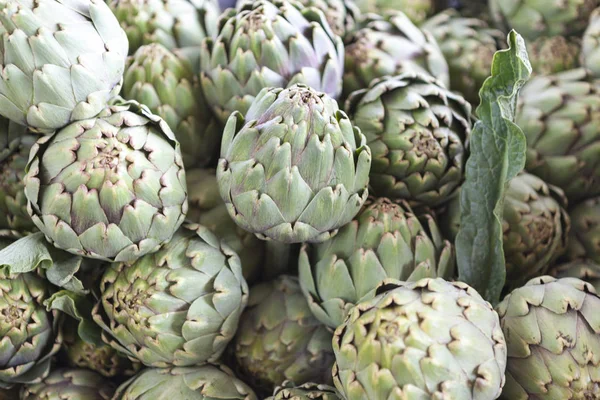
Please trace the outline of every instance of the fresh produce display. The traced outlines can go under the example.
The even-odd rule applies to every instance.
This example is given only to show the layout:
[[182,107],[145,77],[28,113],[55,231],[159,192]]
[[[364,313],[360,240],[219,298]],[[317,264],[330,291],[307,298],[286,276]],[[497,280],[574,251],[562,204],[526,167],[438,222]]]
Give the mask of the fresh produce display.
[[0,400],[600,400],[600,52],[600,0],[0,0],[0,351]]

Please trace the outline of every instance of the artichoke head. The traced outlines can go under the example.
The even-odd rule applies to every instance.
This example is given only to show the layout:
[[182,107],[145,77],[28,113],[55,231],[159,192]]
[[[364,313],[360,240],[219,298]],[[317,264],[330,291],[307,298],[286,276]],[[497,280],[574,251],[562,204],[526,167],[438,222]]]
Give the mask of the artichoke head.
[[600,293],[600,265],[590,260],[577,260],[561,264],[552,268],[549,273],[552,276],[556,278],[576,278],[591,284],[595,289],[597,293]]
[[97,373],[83,369],[55,369],[44,380],[39,383],[24,386],[21,392],[20,400],[110,400],[115,390],[114,384]]
[[296,387],[292,382],[286,380],[281,386],[276,388],[273,395],[264,400],[343,400],[337,391],[333,387],[323,384],[307,383]]
[[569,213],[572,225],[568,242],[567,255],[570,260],[583,259],[588,259],[600,264],[600,197],[596,197],[585,201],[576,206]]
[[389,11],[402,11],[408,16],[413,23],[418,24],[422,23],[426,18],[434,14],[435,10],[435,0],[353,0],[363,13],[382,14]]
[[313,7],[318,9],[323,12],[333,33],[343,38],[354,30],[359,22],[361,17],[360,11],[353,0],[297,0],[306,7]]
[[600,8],[595,9],[590,18],[589,24],[583,36],[581,46],[581,60],[582,66],[591,71],[592,75],[597,78],[600,78]]
[[527,48],[529,59],[532,65],[533,71],[541,75],[548,75],[565,71],[579,67],[579,61],[581,46],[578,40],[573,39],[562,36],[555,36],[551,37],[541,37],[529,43]]

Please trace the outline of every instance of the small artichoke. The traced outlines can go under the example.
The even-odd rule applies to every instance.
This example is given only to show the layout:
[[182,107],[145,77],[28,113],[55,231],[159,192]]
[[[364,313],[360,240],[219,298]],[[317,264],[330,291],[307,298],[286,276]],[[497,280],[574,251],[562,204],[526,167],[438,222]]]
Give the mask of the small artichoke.
[[393,77],[387,77],[373,81],[369,88],[354,92],[346,103],[346,109],[353,123],[362,131],[373,154],[373,160],[370,177],[370,185],[375,195],[395,199],[405,199],[413,206],[436,206],[448,200],[462,183],[467,155],[467,143],[471,130],[471,106],[464,98],[447,90],[440,82],[428,76],[409,73]]
[[390,75],[395,75],[408,72],[428,74],[436,78],[446,86],[449,86],[449,71],[447,62],[434,37],[427,31],[422,31],[411,22],[406,15],[401,12],[391,12],[381,16],[369,14],[361,24],[362,28],[349,35],[346,40],[345,65],[343,80],[344,89],[343,98],[347,98],[354,91],[367,88],[373,80]]
[[424,217],[422,225],[406,202],[393,202],[383,197],[367,204],[352,222],[344,226],[334,238],[324,243],[303,246],[300,254],[299,275],[302,288],[313,314],[326,325],[334,329],[343,323],[348,311],[360,301],[371,299],[381,281],[391,279],[415,281],[427,277],[441,277],[452,278],[454,270],[454,257],[452,245],[441,237],[435,221],[428,215]]
[[582,66],[591,71],[592,75],[597,78],[600,78],[600,7],[591,14],[589,25],[583,35],[581,47],[582,46],[581,52]]
[[569,214],[571,219],[572,227],[567,249],[567,255],[570,260],[583,259],[589,259],[600,264],[600,197],[596,197],[585,201],[573,208]]
[[131,101],[111,106],[94,118],[73,123],[52,136],[43,137],[33,146],[24,181],[29,210],[35,225],[55,247],[83,256],[108,261],[132,261],[146,254],[153,252],[170,239],[184,220],[187,209],[187,198],[185,176],[179,146],[167,124],[160,118],[150,113],[146,107]]
[[499,397],[504,381],[507,348],[498,316],[491,306],[473,289],[461,282],[451,283],[438,278],[421,280],[415,283],[391,282],[382,285],[378,294],[374,299],[358,304],[350,313],[344,324],[337,328],[334,335],[333,344],[336,360],[333,371],[335,385],[346,400],[399,399],[457,399],[489,400]]
[[368,176],[371,163],[371,154],[364,137],[357,128],[353,127],[347,115],[338,108],[337,102],[325,94],[302,85],[286,88],[265,88],[257,97],[245,118],[239,113],[232,114],[225,128],[217,172],[220,192],[231,216],[239,226],[261,237],[288,243],[299,242],[321,242],[333,236],[339,228],[352,220],[368,197]]
[[548,183],[559,187],[564,190],[570,201],[574,203],[582,199],[600,195],[600,124],[600,81],[594,80],[589,73],[582,69],[576,69],[549,76],[538,76],[531,79],[524,87],[521,92],[519,108],[516,117],[516,121],[526,135],[528,148],[526,170],[538,176]]
[[214,154],[218,153],[222,130],[205,101],[197,78],[192,66],[187,58],[178,53],[172,52],[163,46],[157,43],[141,46],[129,60],[126,69],[122,94],[127,99],[135,100],[147,106],[151,112],[163,118],[171,128],[181,145],[182,156],[186,168],[196,166],[205,166],[214,161]]
[[327,385],[321,384],[308,383],[299,386],[295,386],[290,381],[286,381],[281,386],[276,388],[273,395],[264,400],[343,400],[337,391],[332,387]]
[[599,317],[600,299],[591,285],[575,278],[556,279],[547,276],[531,280],[524,286],[513,291],[497,307],[508,350],[508,358],[506,372],[506,384],[501,398],[508,400],[545,399],[559,400],[570,399],[597,399],[600,395],[600,321]]
[[110,400],[115,390],[113,383],[95,372],[83,369],[56,369],[40,383],[24,386],[21,392],[20,400]]
[[364,13],[383,14],[388,11],[402,11],[416,24],[420,24],[428,17],[434,14],[435,10],[435,0],[354,0],[359,9]]
[[315,7],[323,12],[333,33],[343,38],[347,35],[355,30],[356,26],[359,22],[361,16],[360,11],[355,5],[353,0],[298,0],[304,7]]
[[12,154],[19,148],[22,138],[27,134],[27,128],[8,119],[0,117],[0,165]]
[[304,7],[296,1],[276,0],[260,0],[256,1],[242,1],[235,10],[231,10],[221,19],[219,35],[215,39],[207,38],[203,43],[200,56],[201,66],[201,84],[207,100],[220,120],[224,123],[232,112],[238,111],[245,115],[255,98],[264,87],[287,87],[297,84],[305,84],[336,98],[341,93],[342,83],[344,48],[341,38],[333,33],[322,12],[315,7]]
[[548,274],[556,278],[577,278],[591,284],[595,289],[598,294],[600,290],[600,265],[590,260],[577,260],[553,267]]
[[565,71],[579,67],[579,59],[581,46],[578,40],[573,39],[562,36],[555,36],[551,37],[541,37],[533,41],[528,43],[527,49],[529,58],[534,72],[541,75],[549,75]]
[[91,118],[98,114],[119,91],[128,49],[128,41],[116,18],[103,0],[41,0],[37,1],[15,0],[3,0],[0,4],[0,29],[3,45],[0,50],[2,73],[0,77],[0,114],[35,131],[50,133],[75,121]]
[[331,344],[332,333],[313,316],[300,288],[297,278],[290,276],[282,276],[273,281],[256,285],[251,290],[248,306],[241,318],[238,332],[234,344],[236,363],[242,374],[257,387],[269,392],[286,379],[300,383],[312,382],[331,383],[331,370],[334,360]]

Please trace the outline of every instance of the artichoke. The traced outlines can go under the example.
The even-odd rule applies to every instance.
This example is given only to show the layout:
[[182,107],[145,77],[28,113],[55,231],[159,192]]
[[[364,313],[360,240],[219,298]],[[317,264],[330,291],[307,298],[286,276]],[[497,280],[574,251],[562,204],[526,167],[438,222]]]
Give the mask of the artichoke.
[[373,80],[390,75],[395,75],[408,72],[428,74],[436,78],[445,85],[449,86],[449,72],[448,65],[436,41],[428,31],[422,31],[411,22],[406,15],[400,12],[389,12],[382,17],[375,15],[368,15],[362,23],[362,28],[351,34],[346,40],[345,66],[343,79],[344,91],[343,98],[347,98],[354,91],[367,88]]
[[174,366],[191,366],[218,360],[236,331],[240,315],[248,300],[248,286],[243,278],[238,256],[206,228],[196,224],[186,224],[158,252],[144,256],[133,263],[114,263],[105,272],[100,283],[101,298],[93,311],[93,320],[104,329],[103,340],[115,349],[148,366],[163,368]]
[[543,75],[548,75],[565,71],[579,67],[579,59],[581,46],[578,40],[567,38],[563,36],[555,36],[553,37],[541,37],[529,43],[528,44],[528,55],[534,72]]
[[113,384],[105,378],[94,372],[83,369],[56,369],[40,383],[24,386],[21,392],[20,400],[110,400],[114,394],[115,388]]
[[549,273],[552,276],[558,278],[575,278],[580,279],[589,283],[594,287],[597,293],[600,289],[600,265],[590,260],[576,260],[578,261],[573,261],[553,267]]
[[213,116],[203,97],[198,80],[188,59],[178,54],[170,51],[160,44],[151,44],[140,47],[133,56],[129,59],[125,74],[122,94],[125,98],[137,101],[147,106],[151,112],[163,118],[171,128],[180,144],[184,163],[187,168],[197,165],[205,166],[213,161],[214,154],[218,153],[221,136],[221,129],[220,125]]
[[442,52],[448,62],[450,77],[450,88],[461,93],[470,102],[475,105],[479,103],[479,91],[484,82],[490,74],[494,54],[504,42],[504,34],[500,31],[489,27],[488,23],[480,19],[472,18],[463,18],[455,10],[449,10],[435,16],[424,23],[421,28],[430,32],[437,41]]
[[62,335],[60,331],[61,315],[56,311],[47,312],[44,302],[49,298],[49,283],[41,278],[34,272],[19,274],[9,274],[4,267],[0,273],[0,388],[8,388],[17,383],[37,383],[49,373],[51,359],[59,350],[62,343]]
[[508,358],[506,372],[506,384],[501,399],[512,400],[539,399],[597,399],[600,395],[600,322],[598,310],[600,306],[600,299],[591,285],[575,278],[555,279],[547,276],[534,279],[509,294],[497,308],[508,349]]
[[5,0],[0,3],[0,29],[3,45],[0,49],[2,72],[0,76],[0,114],[35,131],[50,133],[75,121],[91,118],[98,114],[119,91],[128,49],[127,38],[108,6],[101,0],[41,0],[37,1]]
[[406,202],[393,202],[384,198],[369,202],[353,221],[343,227],[336,237],[326,242],[314,245],[303,245],[300,255],[299,275],[302,288],[313,314],[326,325],[334,329],[343,323],[347,312],[359,302],[372,298],[376,289],[380,282],[389,278],[414,281],[427,277],[452,277],[454,268],[454,257],[452,245],[441,238],[438,228],[432,217],[425,215],[423,226]]
[[568,242],[567,253],[568,258],[573,260],[586,258],[600,264],[600,197],[596,197],[588,200],[578,205],[571,210],[569,214],[572,222],[572,227]]
[[56,247],[87,257],[108,261],[132,261],[144,255],[155,251],[172,237],[185,218],[187,203],[185,175],[178,143],[166,123],[137,102],[125,102],[105,108],[97,117],[73,123],[52,136],[43,137],[33,146],[24,182],[28,205],[34,223]]
[[251,290],[248,306],[241,318],[238,332],[234,344],[236,363],[242,374],[255,386],[270,392],[285,379],[300,383],[312,382],[327,383],[331,382],[331,370],[334,360],[331,344],[332,333],[313,316],[300,288],[297,278],[289,276],[282,276],[273,281],[256,285]]
[[225,127],[217,173],[220,193],[232,218],[243,228],[262,237],[288,243],[299,242],[318,242],[326,240],[335,234],[339,228],[352,220],[368,197],[368,177],[371,161],[371,154],[364,137],[350,122],[349,118],[339,109],[336,100],[301,84],[288,89],[268,88],[262,90],[244,118],[240,113],[233,114]]
[[582,46],[581,51],[582,66],[591,71],[591,72],[596,78],[600,78],[600,7],[592,13],[588,27],[584,33],[581,46]]
[[525,85],[521,92],[519,109],[515,120],[526,135],[528,148],[526,170],[538,176],[548,183],[562,188],[571,202],[576,202],[582,199],[600,195],[600,130],[598,126],[600,122],[600,82],[593,79],[589,73],[582,69],[576,69],[553,75],[534,77]]
[[334,34],[335,34],[343,38],[354,30],[361,17],[360,11],[355,5],[353,0],[298,0],[304,7],[315,7],[323,12]]
[[246,384],[237,379],[229,369],[223,366],[204,365],[195,367],[178,367],[166,369],[146,369],[128,381],[118,388],[113,400],[147,400],[166,399],[181,400],[215,400],[219,399],[236,400],[259,400],[253,392]]
[[475,290],[460,282],[453,283],[438,279],[422,279],[416,283],[388,282],[382,285],[375,298],[361,303],[352,309],[344,324],[337,328],[334,335],[333,344],[336,360],[333,371],[335,385],[346,400],[396,399],[458,399],[489,400],[499,397],[504,381],[504,373],[506,365],[506,345],[498,316],[491,307]]
[[261,89],[269,87],[287,87],[297,84],[306,84],[335,98],[341,93],[342,83],[344,48],[341,38],[333,33],[322,12],[313,7],[306,8],[294,1],[278,0],[261,0],[257,1],[242,1],[235,10],[231,10],[221,18],[219,35],[214,39],[208,38],[203,42],[200,56],[201,66],[201,84],[207,100],[220,120],[224,123],[232,112],[237,111],[245,114]]
[[373,161],[370,177],[371,188],[376,196],[407,200],[413,206],[437,206],[447,201],[462,183],[467,155],[467,143],[471,130],[471,108],[469,103],[460,96],[449,91],[440,82],[428,76],[409,73],[393,77],[387,77],[373,81],[369,88],[353,93],[346,103],[346,109],[352,121],[364,134],[373,154]]
[[360,10],[365,13],[383,14],[388,11],[403,11],[414,23],[419,24],[435,12],[435,0],[354,0],[354,1]]
[[12,154],[18,149],[22,139],[26,135],[27,131],[26,127],[25,127],[5,118],[0,117],[0,165]]
[[343,400],[334,388],[330,386],[322,384],[307,383],[300,386],[295,386],[290,381],[286,381],[281,386],[276,388],[273,395],[264,400]]
[[142,45],[154,43],[158,43],[171,50],[177,48],[196,48],[200,46],[204,38],[216,36],[220,9],[216,0],[109,0],[108,4],[126,33],[129,41],[129,54],[134,54]]

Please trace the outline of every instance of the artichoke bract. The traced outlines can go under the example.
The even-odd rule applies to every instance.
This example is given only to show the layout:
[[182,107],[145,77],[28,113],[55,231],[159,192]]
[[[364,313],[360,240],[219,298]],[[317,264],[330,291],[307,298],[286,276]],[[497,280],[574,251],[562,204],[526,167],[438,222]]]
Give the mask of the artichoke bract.
[[343,400],[337,391],[333,387],[323,384],[307,383],[299,386],[295,386],[290,381],[286,381],[281,386],[276,388],[273,395],[264,400],[339,400]]
[[335,332],[333,342],[336,360],[333,372],[336,387],[346,400],[399,399],[464,399],[490,400],[499,397],[504,381],[507,349],[498,316],[491,306],[475,290],[460,282],[453,283],[438,279],[422,279],[416,283],[388,282],[381,286],[380,293],[374,299],[360,303],[352,309],[346,321]]
[[305,84],[334,98],[341,94],[344,52],[344,48],[341,38],[333,33],[322,12],[315,7],[305,7],[296,1],[274,0],[254,1],[242,1],[235,10],[230,10],[229,14],[221,18],[219,35],[214,39],[208,38],[203,42],[200,58],[202,87],[208,102],[219,119],[224,123],[232,112],[238,111],[245,115],[255,98],[264,87],[287,87],[297,84]]
[[576,260],[553,267],[549,272],[550,275],[556,278],[577,278],[591,284],[595,289],[597,293],[600,293],[600,265],[590,260]]
[[381,197],[406,200],[413,206],[436,206],[448,200],[462,183],[467,155],[467,145],[471,130],[471,106],[464,98],[446,89],[441,83],[430,76],[407,73],[393,77],[387,77],[373,81],[369,88],[354,92],[346,103],[346,111],[353,122],[366,137],[373,156],[370,178],[370,185],[374,194]]
[[435,222],[430,216],[425,216],[423,225],[406,202],[392,202],[384,197],[368,203],[352,222],[344,226],[334,238],[323,243],[303,246],[299,258],[299,276],[302,288],[314,315],[325,324],[334,329],[343,323],[348,311],[359,302],[372,298],[380,282],[387,279],[409,280],[414,281],[428,277],[440,277],[451,278],[454,271],[454,253],[450,242],[443,240]]
[[431,75],[447,86],[449,85],[449,71],[447,62],[434,37],[427,31],[422,31],[410,21],[406,15],[401,12],[390,12],[380,16],[369,14],[361,24],[361,28],[347,37],[346,41],[345,66],[343,80],[344,89],[343,98],[347,98],[353,91],[367,88],[373,80],[387,76],[410,72]]
[[382,14],[388,11],[403,11],[414,23],[418,24],[424,21],[429,16],[435,12],[435,0],[353,0],[362,12],[367,13]]
[[27,135],[27,130],[25,126],[16,123],[6,118],[0,117],[0,163],[2,163],[12,154],[18,149],[22,138]]
[[239,318],[248,300],[248,287],[243,277],[238,256],[205,227],[195,224],[186,224],[158,252],[144,256],[133,263],[113,263],[105,272],[100,282],[101,299],[93,309],[93,319],[103,330],[102,339],[118,351],[150,367],[191,366],[218,360],[237,330]]
[[589,259],[600,264],[600,197],[596,197],[585,201],[573,208],[569,213],[572,225],[568,242],[567,253],[568,258],[572,260],[581,259]]
[[502,399],[510,400],[541,399],[591,399],[598,398],[600,387],[600,368],[598,360],[600,349],[600,299],[591,285],[575,278],[557,279],[545,276],[531,280],[524,286],[513,291],[497,306],[508,349],[508,358],[506,372],[506,385],[502,394]]
[[600,78],[600,8],[597,8],[592,14],[590,18],[589,24],[583,36],[581,46],[581,60],[582,66],[591,71],[591,72],[596,78]]
[[353,0],[297,0],[306,7],[315,7],[323,12],[333,32],[337,35],[343,38],[348,34],[354,30],[361,17],[360,11],[355,5]]
[[24,386],[21,392],[20,400],[110,400],[114,394],[115,388],[114,384],[105,378],[95,372],[83,369],[55,369],[40,383]]
[[250,387],[235,377],[227,367],[220,365],[207,365],[192,367],[178,367],[166,369],[156,369],[152,368],[144,370],[118,388],[113,400],[154,400],[158,399],[213,400],[221,399],[234,400],[259,400]]
[[236,363],[242,373],[253,385],[270,393],[278,385],[285,380],[301,383],[312,382],[331,383],[331,370],[334,360],[331,344],[332,333],[313,316],[300,288],[297,278],[283,275],[274,281],[254,286],[251,290],[248,306],[241,318],[238,332],[234,344]]
[[73,123],[54,134],[41,139],[33,146],[24,181],[29,211],[35,224],[56,247],[81,256],[108,261],[132,261],[148,253],[153,252],[170,239],[183,222],[187,211],[187,199],[185,175],[179,145],[167,124],[141,104],[130,101],[107,107],[97,117]]
[[1,62],[3,69],[0,79],[0,114],[35,131],[50,133],[74,121],[91,118],[98,114],[119,91],[128,49],[127,37],[109,8],[103,0],[43,0],[39,1],[13,0],[3,0],[0,4],[0,31],[4,45],[0,50]]
[[573,39],[562,36],[555,36],[551,37],[541,37],[527,44],[528,55],[534,72],[543,75],[549,75],[573,69],[579,67],[579,61],[581,46],[578,39]]
[[333,236],[339,228],[352,220],[368,197],[368,176],[371,163],[371,153],[360,130],[354,127],[345,113],[339,109],[336,100],[303,85],[297,85],[288,89],[276,88],[263,89],[244,118],[240,113],[232,114],[225,128],[217,172],[220,193],[237,225],[261,237],[288,243],[299,242],[321,242]]

